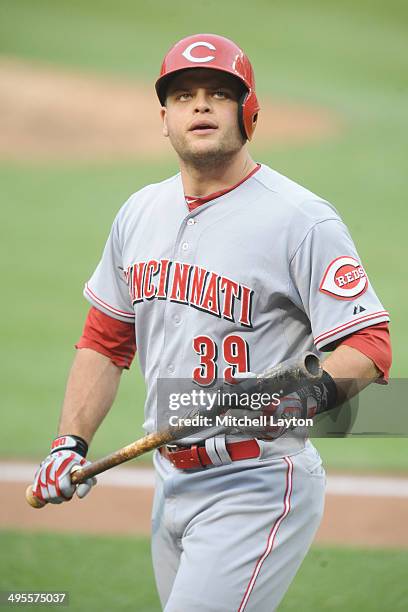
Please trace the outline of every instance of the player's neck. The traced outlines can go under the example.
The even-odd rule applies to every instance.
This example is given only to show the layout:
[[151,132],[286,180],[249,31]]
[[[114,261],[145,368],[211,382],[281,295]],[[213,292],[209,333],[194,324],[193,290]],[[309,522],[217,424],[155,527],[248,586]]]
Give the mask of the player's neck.
[[248,175],[258,165],[250,157],[245,147],[236,156],[224,165],[218,165],[214,167],[199,168],[186,163],[180,160],[180,168],[182,181],[185,195],[203,197],[232,186],[238,183]]

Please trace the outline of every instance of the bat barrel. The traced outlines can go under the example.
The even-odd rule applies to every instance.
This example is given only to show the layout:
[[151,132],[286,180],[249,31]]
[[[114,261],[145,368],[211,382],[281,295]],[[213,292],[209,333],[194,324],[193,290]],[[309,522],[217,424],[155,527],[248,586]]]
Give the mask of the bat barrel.
[[[319,358],[312,352],[308,352],[299,357],[285,361],[267,370],[256,378],[261,385],[266,385],[269,391],[289,393],[294,391],[302,385],[310,381],[316,381],[321,378],[323,371],[320,364]],[[250,385],[250,381],[248,381],[248,386]]]

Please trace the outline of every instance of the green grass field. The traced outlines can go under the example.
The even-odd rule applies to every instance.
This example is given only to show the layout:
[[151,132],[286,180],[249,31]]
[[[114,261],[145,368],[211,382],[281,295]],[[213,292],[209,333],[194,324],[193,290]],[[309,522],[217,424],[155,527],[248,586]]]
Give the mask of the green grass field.
[[[0,533],[0,589],[7,590],[17,589],[60,590],[68,591],[70,596],[69,609],[73,611],[90,611],[104,609],[111,612],[136,610],[140,612],[158,612],[160,608],[152,572],[148,540],[131,537],[124,538],[92,537],[45,534]],[[362,611],[406,610],[408,605],[408,588],[405,577],[408,565],[408,552],[389,550],[336,549],[315,547],[311,551],[298,573],[280,607],[281,612],[288,612],[300,609],[305,612],[321,610],[358,612]],[[69,564],[65,563],[67,558],[75,560]]]
[[[242,6],[232,0],[189,3],[183,0],[146,2],[97,0],[3,0],[0,7],[0,55],[13,56],[61,67],[134,78],[153,86],[164,52],[177,39],[194,31],[215,31],[235,39],[246,49],[254,64],[261,103],[263,96],[325,107],[337,114],[344,129],[338,137],[296,147],[271,144],[266,150],[253,145],[254,158],[268,164],[334,203],[350,228],[372,282],[392,318],[391,328],[394,356],[393,377],[408,376],[406,305],[408,295],[404,265],[407,257],[406,173],[408,113],[408,49],[407,40],[408,4],[402,0],[343,0],[274,1],[257,0]],[[3,289],[1,328],[2,348],[2,401],[1,456],[40,460],[45,455],[56,428],[67,373],[88,307],[81,290],[97,262],[115,213],[130,194],[148,182],[158,181],[177,170],[174,158],[147,164],[142,160],[113,163],[0,163],[1,208],[0,241],[0,267]],[[159,610],[147,541],[128,538],[75,537],[50,534],[34,535],[1,532],[1,584],[3,589],[63,589],[71,592],[71,610]],[[408,552],[314,548],[302,567],[280,609],[370,611],[407,610]],[[407,441],[403,438],[388,440],[317,440],[317,444],[329,469],[408,471]],[[136,366],[125,374],[116,404],[95,438],[90,456],[99,457],[141,435],[144,387]]]

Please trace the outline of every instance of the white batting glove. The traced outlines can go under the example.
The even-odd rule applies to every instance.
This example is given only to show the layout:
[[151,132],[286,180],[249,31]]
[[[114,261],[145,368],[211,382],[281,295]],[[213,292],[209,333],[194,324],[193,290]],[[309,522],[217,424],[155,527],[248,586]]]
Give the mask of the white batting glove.
[[70,500],[75,492],[79,498],[85,497],[97,482],[95,476],[78,485],[72,484],[70,475],[75,470],[90,464],[80,452],[87,452],[87,445],[85,441],[76,436],[61,436],[54,441],[52,447],[52,452],[43,460],[38,469],[34,478],[33,488],[33,495],[46,502],[57,504]]

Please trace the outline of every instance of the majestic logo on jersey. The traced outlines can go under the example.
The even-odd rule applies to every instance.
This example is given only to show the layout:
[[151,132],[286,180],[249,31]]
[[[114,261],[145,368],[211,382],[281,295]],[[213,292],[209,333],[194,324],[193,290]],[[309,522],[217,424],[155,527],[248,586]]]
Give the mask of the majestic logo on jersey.
[[359,304],[355,306],[354,305],[353,314],[353,315],[360,314],[362,312],[367,311],[365,310],[367,309]]
[[361,295],[367,290],[368,284],[368,279],[363,268],[355,258],[347,256],[343,256],[333,260],[327,268],[319,288],[323,292],[337,299],[351,300]]
[[182,55],[189,61],[196,63],[206,63],[215,59],[215,55],[209,55],[202,57],[197,56],[192,54],[193,50],[199,47],[204,47],[213,51],[217,48],[212,44],[208,42],[204,41],[200,41],[191,44],[183,51]]
[[213,315],[233,322],[238,321],[243,327],[252,327],[252,302],[253,290],[246,286],[223,276],[195,265],[162,259],[134,263],[124,271],[124,276],[129,288],[129,293],[133,304],[154,299],[167,300],[187,305],[206,312]]

